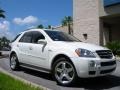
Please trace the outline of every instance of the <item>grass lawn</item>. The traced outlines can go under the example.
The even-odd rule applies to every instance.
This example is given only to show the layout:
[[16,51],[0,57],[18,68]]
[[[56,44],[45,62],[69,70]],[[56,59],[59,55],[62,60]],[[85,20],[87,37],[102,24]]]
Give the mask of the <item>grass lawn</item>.
[[43,90],[39,88],[36,88],[28,84],[26,84],[21,81],[15,79],[11,77],[0,72],[0,90]]

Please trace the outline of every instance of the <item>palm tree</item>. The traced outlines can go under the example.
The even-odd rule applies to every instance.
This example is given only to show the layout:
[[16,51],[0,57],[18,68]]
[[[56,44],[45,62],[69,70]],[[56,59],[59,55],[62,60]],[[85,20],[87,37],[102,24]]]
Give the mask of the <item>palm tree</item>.
[[5,18],[4,12],[6,12],[4,10],[0,9],[0,18]]
[[8,41],[8,40],[4,35],[1,39],[3,44],[4,47],[7,43]]
[[[0,18],[5,18],[4,12],[6,12],[4,10],[0,9]],[[0,41],[0,51],[2,47],[1,46],[1,38]],[[2,54],[2,52],[0,52],[0,57]]]
[[53,26],[49,25],[45,28],[48,29],[52,29],[52,27]]
[[73,29],[72,31],[71,26],[73,23],[73,18],[70,16],[65,16],[63,20],[62,21],[62,26],[68,26],[68,33],[71,34],[73,33]]
[[45,27],[41,24],[36,27],[42,29]]

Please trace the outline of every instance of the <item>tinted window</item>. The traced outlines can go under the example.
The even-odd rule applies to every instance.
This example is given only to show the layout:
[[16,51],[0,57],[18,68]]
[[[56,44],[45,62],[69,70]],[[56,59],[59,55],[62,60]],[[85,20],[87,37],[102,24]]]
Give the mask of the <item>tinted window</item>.
[[32,33],[31,32],[27,32],[21,37],[20,42],[31,43],[32,37]]
[[46,38],[43,36],[44,35],[39,32],[35,31],[32,32],[33,36],[32,43],[37,43],[39,41],[37,40],[44,39]]
[[80,42],[80,40],[79,40],[73,36],[63,32],[59,31],[53,31],[45,30],[45,31],[49,36],[52,40],[57,41],[63,41],[76,42]]

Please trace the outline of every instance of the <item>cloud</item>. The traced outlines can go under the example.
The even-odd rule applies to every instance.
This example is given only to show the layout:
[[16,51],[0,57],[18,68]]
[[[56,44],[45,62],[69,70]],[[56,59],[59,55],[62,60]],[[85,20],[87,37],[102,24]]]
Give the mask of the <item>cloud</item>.
[[3,37],[4,36],[11,40],[15,37],[14,33],[10,32],[10,22],[5,20],[4,21],[0,21],[0,37]]
[[6,32],[5,33],[6,36],[9,40],[13,40],[15,36],[14,33],[8,31]]
[[28,16],[24,18],[14,18],[13,21],[15,24],[22,25],[33,24],[37,22],[38,22],[38,18],[33,16]]
[[9,31],[4,30],[6,31],[1,30],[0,33],[0,38],[4,36],[8,38],[10,40],[12,40],[15,36],[15,34]]
[[2,21],[4,22],[0,22],[0,30],[9,30],[9,28],[10,22],[8,21]]

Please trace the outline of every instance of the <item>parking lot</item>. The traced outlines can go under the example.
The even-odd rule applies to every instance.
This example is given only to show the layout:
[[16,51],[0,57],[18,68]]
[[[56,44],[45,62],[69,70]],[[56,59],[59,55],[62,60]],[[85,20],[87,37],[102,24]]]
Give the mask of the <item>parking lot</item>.
[[19,71],[11,71],[11,69],[9,67],[9,59],[7,58],[4,58],[0,59],[0,67],[9,72],[13,74],[23,78],[30,81],[43,86],[49,88],[53,90],[120,90],[120,63],[118,60],[117,63],[117,68],[115,72],[114,71],[113,75],[108,75],[110,76],[96,78],[86,79],[79,79],[76,83],[76,84],[70,87],[65,87],[57,85],[55,81],[53,80],[51,75],[49,74],[44,73],[28,69],[24,68],[23,68]]

